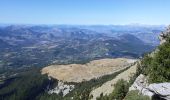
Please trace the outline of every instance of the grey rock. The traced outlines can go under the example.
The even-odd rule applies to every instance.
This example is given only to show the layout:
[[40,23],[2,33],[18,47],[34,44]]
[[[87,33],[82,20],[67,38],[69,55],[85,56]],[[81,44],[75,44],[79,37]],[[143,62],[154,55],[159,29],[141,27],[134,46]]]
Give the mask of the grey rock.
[[166,30],[161,33],[159,37],[160,43],[160,44],[164,44],[162,43],[166,42],[166,38],[170,36],[170,25],[169,25]]
[[168,100],[170,100],[170,83],[164,82],[166,83],[158,83],[148,84],[147,78],[148,80],[148,78],[142,74],[140,74],[136,79],[132,86],[129,88],[129,91],[134,90],[138,90],[140,94],[141,93],[143,95],[149,96],[151,98],[155,95],[157,95],[161,98]]

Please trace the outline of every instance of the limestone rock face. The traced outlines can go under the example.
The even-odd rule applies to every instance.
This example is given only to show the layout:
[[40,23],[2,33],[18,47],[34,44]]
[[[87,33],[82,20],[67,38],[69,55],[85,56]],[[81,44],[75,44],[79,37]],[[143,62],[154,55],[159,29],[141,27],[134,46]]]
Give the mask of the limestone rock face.
[[53,89],[48,91],[49,94],[57,93],[56,94],[62,93],[63,96],[67,95],[68,93],[74,89],[74,85],[67,85],[62,82],[62,81],[59,81],[58,84],[58,86]]
[[166,100],[170,100],[170,83],[164,82],[166,83],[158,83],[148,84],[147,77],[142,74],[140,74],[136,79],[132,86],[129,88],[129,91],[134,90],[138,90],[140,94],[141,93],[142,95],[146,95],[150,97],[151,98],[155,95],[159,96],[159,97],[164,99]]
[[142,74],[140,74],[136,79],[132,86],[129,88],[129,91],[133,90],[137,90],[144,95],[146,95],[150,97],[150,98],[155,94],[153,93],[146,88],[149,86],[147,79],[147,77]]
[[161,83],[157,84],[153,83],[155,84],[150,84],[148,87],[149,90],[154,92],[154,93],[162,98],[167,99],[165,100],[170,100],[170,83]]
[[160,34],[159,38],[160,40],[160,44],[164,43],[166,41],[166,37],[170,36],[170,24],[165,31]]

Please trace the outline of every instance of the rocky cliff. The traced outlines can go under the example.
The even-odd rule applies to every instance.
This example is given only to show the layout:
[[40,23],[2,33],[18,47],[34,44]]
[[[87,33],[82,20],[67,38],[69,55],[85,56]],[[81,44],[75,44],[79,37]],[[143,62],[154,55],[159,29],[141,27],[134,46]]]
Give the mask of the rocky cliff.
[[139,65],[139,69],[138,70],[140,71],[140,75],[138,76],[133,84],[129,89],[129,91],[134,90],[138,90],[140,94],[146,95],[155,100],[155,98],[159,100],[165,99],[166,100],[170,100],[170,79],[169,75],[170,67],[170,26],[168,26],[166,30],[161,33],[159,37],[160,41],[160,45],[156,50],[149,54],[145,56],[144,57],[141,61],[141,65]]
[[166,38],[170,36],[170,24],[165,31],[161,32],[161,33],[159,37],[160,41],[160,44],[164,43],[165,41],[166,43]]

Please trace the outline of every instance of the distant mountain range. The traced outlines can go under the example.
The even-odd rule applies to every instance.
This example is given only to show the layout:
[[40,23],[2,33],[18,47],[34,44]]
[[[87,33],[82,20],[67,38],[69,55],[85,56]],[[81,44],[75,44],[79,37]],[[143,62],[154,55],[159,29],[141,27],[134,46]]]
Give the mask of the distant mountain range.
[[139,57],[145,53],[153,50],[159,43],[158,37],[161,31],[164,30],[164,26],[143,26],[123,25],[125,26],[117,25],[112,25],[108,26],[100,25],[91,26],[75,25],[53,25],[55,26],[39,25],[35,26],[29,25],[12,25],[0,27],[0,63],[1,61],[0,67],[21,67],[40,66],[42,67],[46,65],[55,63],[59,64],[76,63],[82,63],[86,62],[90,60],[102,58],[107,58],[126,57],[135,58]]

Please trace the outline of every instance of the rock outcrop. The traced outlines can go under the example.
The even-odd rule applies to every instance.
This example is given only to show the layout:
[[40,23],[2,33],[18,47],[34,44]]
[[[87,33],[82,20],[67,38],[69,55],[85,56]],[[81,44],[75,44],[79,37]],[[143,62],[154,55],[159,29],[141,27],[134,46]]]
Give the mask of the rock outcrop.
[[146,95],[150,97],[151,97],[155,94],[153,93],[146,88],[147,87],[149,86],[146,76],[145,76],[142,74],[140,74],[136,79],[132,86],[129,88],[129,91],[136,90],[138,90],[141,94]]
[[159,37],[160,41],[160,44],[164,43],[165,41],[166,43],[166,39],[169,35],[170,37],[170,24],[165,31],[161,33]]
[[53,89],[49,90],[48,93],[51,94],[55,93],[58,94],[62,93],[63,96],[67,95],[67,94],[73,90],[75,86],[73,85],[67,85],[62,82],[63,81],[58,81],[58,86]]
[[170,83],[164,82],[166,83],[161,83],[155,84],[157,83],[149,84],[148,85],[147,77],[142,74],[140,74],[136,79],[132,86],[129,88],[129,91],[136,90],[138,90],[140,94],[141,93],[142,95],[146,95],[150,97],[151,98],[156,95],[161,98],[168,100],[170,100]]
[[151,84],[148,86],[148,90],[152,91],[153,93],[157,95],[161,98],[168,100],[170,100],[170,83],[164,82],[166,83],[161,83],[157,84],[153,83],[155,84]]

